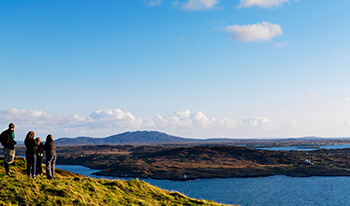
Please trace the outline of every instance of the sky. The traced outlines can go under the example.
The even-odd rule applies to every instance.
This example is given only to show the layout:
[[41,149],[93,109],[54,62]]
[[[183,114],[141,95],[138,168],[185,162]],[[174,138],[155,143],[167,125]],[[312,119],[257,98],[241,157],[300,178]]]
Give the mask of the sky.
[[327,1],[321,0],[124,0],[63,0],[59,1],[45,0],[26,1],[22,0],[0,0],[0,129],[5,130],[12,121],[16,126],[16,139],[22,140],[28,131],[33,130],[38,137],[44,138],[48,134],[53,134],[54,138],[83,136],[104,137],[128,131],[146,130],[163,132],[177,136],[193,138],[281,138],[311,136],[328,137],[350,137],[350,12],[350,0]]

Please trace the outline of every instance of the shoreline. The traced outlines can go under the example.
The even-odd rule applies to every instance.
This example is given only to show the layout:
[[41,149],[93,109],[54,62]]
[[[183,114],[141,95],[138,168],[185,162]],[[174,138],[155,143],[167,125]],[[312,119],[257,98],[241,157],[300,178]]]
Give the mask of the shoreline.
[[203,177],[205,176],[199,177],[195,177],[177,178],[165,177],[147,176],[127,175],[123,175],[113,174],[101,171],[99,172],[90,173],[93,175],[100,176],[114,177],[119,178],[127,178],[148,179],[160,180],[179,181],[188,181],[204,179],[219,179],[240,178],[259,178],[263,177],[282,176],[299,178],[320,177],[350,177],[350,171],[349,174],[292,174],[288,173],[284,174],[269,174],[245,175],[225,176],[221,176]]

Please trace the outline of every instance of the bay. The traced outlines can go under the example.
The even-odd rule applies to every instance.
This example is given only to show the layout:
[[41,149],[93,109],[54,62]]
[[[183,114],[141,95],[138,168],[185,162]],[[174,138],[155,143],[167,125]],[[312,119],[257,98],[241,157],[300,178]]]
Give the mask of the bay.
[[[139,179],[153,185],[171,191],[178,191],[192,198],[210,200],[221,203],[228,204],[238,204],[244,206],[324,206],[350,206],[350,177],[309,177],[305,178],[282,176],[271,176],[269,177],[247,178],[231,178],[203,179],[187,181],[176,181],[148,179]],[[58,165],[55,167],[94,178],[117,179],[127,180],[132,178],[120,178],[105,176],[98,176],[91,174],[99,170],[93,170],[82,166],[72,165]]]

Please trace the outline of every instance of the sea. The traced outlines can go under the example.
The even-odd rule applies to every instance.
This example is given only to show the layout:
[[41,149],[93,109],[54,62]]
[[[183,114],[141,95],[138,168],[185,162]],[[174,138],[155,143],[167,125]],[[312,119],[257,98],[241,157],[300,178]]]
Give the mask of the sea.
[[[350,206],[350,177],[300,177],[278,176],[271,176],[269,177],[245,178],[228,178],[202,179],[186,181],[177,181],[149,179],[139,179],[153,185],[171,191],[177,191],[182,193],[191,198],[199,199],[212,200],[219,203],[246,206]],[[131,178],[120,178],[105,176],[99,176],[92,174],[99,171],[76,165],[56,165],[56,167],[65,170],[94,178],[117,179],[127,180]],[[335,145],[333,146],[326,147],[332,149],[350,148],[350,145],[341,146]],[[278,150],[292,150],[289,148],[281,148]],[[310,148],[304,148],[304,150],[310,150]],[[297,149],[302,151],[302,148]]]

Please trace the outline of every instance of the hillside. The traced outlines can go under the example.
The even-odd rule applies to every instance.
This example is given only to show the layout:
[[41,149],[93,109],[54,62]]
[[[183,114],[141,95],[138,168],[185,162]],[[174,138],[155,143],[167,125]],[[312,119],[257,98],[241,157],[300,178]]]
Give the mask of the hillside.
[[[131,180],[127,181],[117,180],[113,181],[102,179],[98,180],[71,173],[63,170],[56,169],[56,179],[50,181],[43,177],[38,177],[35,179],[28,178],[26,175],[25,164],[25,159],[16,157],[11,169],[12,176],[5,175],[3,168],[0,171],[0,205],[147,205],[151,206],[164,205],[221,205],[211,201],[198,200],[187,197],[177,192],[171,192],[157,188],[139,180]],[[3,157],[0,157],[0,165],[3,165]]]
[[133,132],[127,132],[103,138],[84,137],[70,138],[60,138],[55,141],[59,145],[80,145],[113,144],[152,144],[175,143],[179,143],[197,141],[199,140],[173,136],[165,133],[154,131],[137,131]]

